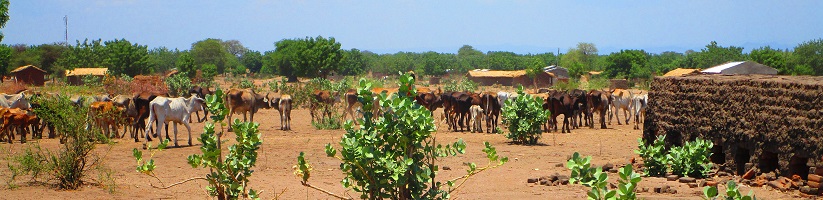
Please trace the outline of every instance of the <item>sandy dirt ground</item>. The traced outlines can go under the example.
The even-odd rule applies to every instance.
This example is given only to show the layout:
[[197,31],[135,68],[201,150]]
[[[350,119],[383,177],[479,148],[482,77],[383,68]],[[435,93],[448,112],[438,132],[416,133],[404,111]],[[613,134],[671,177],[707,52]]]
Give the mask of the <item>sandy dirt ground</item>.
[[[443,181],[464,175],[467,167],[463,162],[474,162],[483,167],[487,161],[482,150],[484,140],[497,147],[499,155],[510,157],[510,162],[501,167],[481,173],[468,180],[462,188],[452,194],[453,199],[586,199],[586,187],[578,185],[544,186],[527,183],[527,179],[550,175],[556,173],[567,175],[571,172],[562,165],[573,152],[592,156],[594,165],[610,163],[620,166],[627,164],[633,157],[641,131],[632,129],[633,125],[619,125],[613,124],[607,129],[574,129],[570,134],[544,133],[539,145],[529,146],[510,144],[504,135],[447,131],[446,125],[438,124],[437,141],[452,142],[462,138],[467,144],[466,154],[442,159],[437,164],[452,168],[440,172],[438,181]],[[61,191],[48,184],[30,182],[28,177],[18,177],[13,183],[20,187],[8,190],[9,171],[7,167],[8,160],[0,160],[0,177],[3,181],[0,191],[0,199],[210,199],[204,190],[207,183],[203,181],[194,181],[168,189],[156,189],[151,186],[166,185],[190,178],[205,175],[208,170],[201,168],[193,169],[186,162],[186,156],[199,152],[197,137],[202,131],[204,123],[193,123],[192,128],[195,146],[187,146],[185,127],[179,127],[178,140],[182,147],[168,149],[155,155],[157,166],[156,173],[162,183],[151,177],[135,171],[136,162],[132,155],[132,148],[142,148],[142,143],[136,143],[129,139],[117,139],[114,145],[98,145],[97,154],[106,154],[105,165],[113,170],[116,186],[115,193],[110,193],[99,184],[94,184],[97,174],[93,169],[86,179],[90,183],[75,191]],[[339,148],[338,142],[344,134],[344,130],[315,130],[310,123],[309,110],[299,108],[293,112],[292,131],[279,131],[279,117],[276,110],[261,110],[254,119],[261,124],[260,129],[264,141],[250,186],[262,192],[262,199],[271,199],[282,192],[280,199],[335,199],[329,195],[301,186],[291,167],[296,164],[296,157],[302,150],[314,168],[310,182],[314,185],[335,193],[357,197],[356,193],[346,190],[340,183],[343,175],[339,168],[340,161],[326,157],[323,148],[328,142]],[[701,199],[701,188],[690,188],[685,184],[666,181],[662,178],[643,178],[639,188],[651,188],[661,185],[668,185],[678,190],[676,194],[638,193],[641,199]],[[761,199],[793,199],[802,198],[797,191],[784,193],[765,188],[752,188],[744,185],[740,190],[747,194],[751,189]],[[26,145],[18,142],[11,144],[0,144],[1,158],[8,158],[10,154],[21,152]],[[56,150],[59,143],[54,138],[35,141],[45,148]],[[617,174],[610,174],[609,182],[617,183]],[[233,140],[232,136],[223,136],[224,140]],[[436,112],[435,116],[440,116],[442,109]]]

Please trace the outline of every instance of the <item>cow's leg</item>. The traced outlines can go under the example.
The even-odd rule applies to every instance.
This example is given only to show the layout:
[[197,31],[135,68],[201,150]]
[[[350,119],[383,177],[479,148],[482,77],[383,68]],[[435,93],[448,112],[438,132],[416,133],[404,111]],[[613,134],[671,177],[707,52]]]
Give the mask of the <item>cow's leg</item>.
[[631,116],[631,111],[628,109],[623,109],[625,124],[628,125],[629,125],[629,121]]
[[[613,109],[613,113],[615,120],[616,120],[618,125],[622,125],[620,118],[619,120],[619,115],[620,107],[616,107]],[[611,116],[610,119],[611,121]]]
[[[188,134],[188,144],[189,146],[193,146],[192,139],[192,135],[190,125],[188,123],[184,123],[182,124],[186,127]],[[175,128],[176,130],[176,127]]]
[[[175,147],[179,147],[178,143],[177,134],[178,136],[178,131],[177,126],[178,122],[170,121],[167,124],[168,127],[168,124],[172,124],[174,133],[174,141]],[[183,120],[181,121],[185,122],[188,120]],[[168,134],[168,129],[167,131],[167,136]]]
[[[230,132],[233,132],[233,130],[232,126],[233,120],[232,116],[234,112],[234,111],[232,108],[229,113],[228,122],[228,130],[226,131]],[[245,114],[244,112],[244,116],[245,118]]]

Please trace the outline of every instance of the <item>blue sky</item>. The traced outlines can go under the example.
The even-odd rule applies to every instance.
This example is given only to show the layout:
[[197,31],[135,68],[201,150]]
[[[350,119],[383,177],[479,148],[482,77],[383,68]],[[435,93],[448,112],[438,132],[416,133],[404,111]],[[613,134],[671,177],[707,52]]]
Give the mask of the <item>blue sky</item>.
[[469,1],[458,0],[416,1],[405,0],[369,1],[344,0],[310,1],[239,0],[235,1],[184,0],[11,0],[10,20],[2,31],[5,35],[3,44],[40,44],[64,41],[63,15],[69,18],[68,34],[70,43],[87,38],[108,40],[123,38],[152,48],[162,46],[184,50],[190,48],[192,43],[207,38],[236,39],[252,50],[265,51],[274,49],[273,43],[282,39],[322,36],[336,38],[345,49],[355,48],[381,53],[437,51],[454,54],[464,43],[483,51],[512,51],[520,54],[566,51],[580,42],[594,43],[603,54],[626,49],[644,49],[650,52],[699,50],[711,41],[716,41],[723,46],[743,46],[746,50],[767,45],[778,48],[792,48],[802,42],[823,37],[823,1],[813,0],[766,1],[725,1],[721,0],[655,1],[616,0],[612,1],[559,1],[491,0]]

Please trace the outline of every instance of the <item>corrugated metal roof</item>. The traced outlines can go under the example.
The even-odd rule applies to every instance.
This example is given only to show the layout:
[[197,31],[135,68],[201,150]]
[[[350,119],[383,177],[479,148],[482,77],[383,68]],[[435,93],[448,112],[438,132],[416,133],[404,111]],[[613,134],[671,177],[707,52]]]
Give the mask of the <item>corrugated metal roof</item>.
[[73,70],[67,70],[66,72],[66,76],[80,76],[89,75],[102,76],[106,74],[108,70],[107,68],[76,68]]
[[45,73],[46,71],[39,68],[33,65],[25,65],[27,66],[22,66],[15,69],[10,72],[11,73],[15,73],[26,69],[31,67],[32,68],[36,69],[37,70]]
[[703,70],[702,69],[702,73],[720,73],[724,70],[741,64],[745,62],[746,61],[739,61],[735,62],[729,62]]

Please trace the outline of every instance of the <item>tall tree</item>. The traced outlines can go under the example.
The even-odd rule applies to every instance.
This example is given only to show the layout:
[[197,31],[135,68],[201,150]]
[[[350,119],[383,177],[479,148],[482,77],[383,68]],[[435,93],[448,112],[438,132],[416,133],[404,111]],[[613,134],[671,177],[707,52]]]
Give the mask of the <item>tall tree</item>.
[[599,56],[598,51],[595,44],[591,43],[579,42],[576,47],[568,50],[566,54],[561,56],[560,61],[560,66],[567,68],[571,77],[577,77],[586,72],[592,70],[601,70],[600,66],[597,66]]
[[[9,0],[0,0],[0,28],[4,28],[7,22],[9,21],[10,17],[8,13],[9,9],[9,4],[10,4]],[[4,35],[1,31],[0,33],[0,41],[2,41],[4,37]]]
[[800,69],[796,71],[803,71],[803,69],[814,71],[814,75],[820,76],[823,75],[823,39],[815,39],[808,41],[804,42],[795,47],[793,55],[792,62],[796,69]]
[[350,50],[343,50],[343,57],[338,68],[337,73],[341,75],[358,75],[364,73],[368,64],[368,60],[364,56],[359,49],[354,48]]
[[10,62],[12,57],[12,53],[13,49],[10,46],[3,44],[1,45],[0,46],[0,74],[5,75],[7,75],[11,69]]
[[176,62],[180,53],[178,49],[171,50],[165,47],[158,47],[152,49],[148,51],[148,64],[152,72],[164,72],[176,67],[175,61]]
[[147,46],[135,43],[133,44],[127,40],[124,39],[116,40],[104,42],[106,46],[105,51],[106,55],[104,59],[104,65],[108,67],[110,74],[116,75],[125,74],[129,76],[135,76],[141,74],[148,73],[150,70],[148,62],[148,53]]
[[313,77],[320,77],[325,78],[331,73],[335,71],[342,57],[341,44],[337,42],[333,37],[325,38],[321,36],[314,38],[308,37],[300,41],[297,46],[298,49],[296,59],[291,61],[294,67],[294,72],[296,76]]
[[191,78],[195,77],[196,75],[195,61],[194,59],[189,52],[183,51],[185,52],[181,52],[177,59],[175,63],[176,68],[181,72],[185,72]]
[[745,60],[745,56],[742,52],[743,48],[734,46],[724,47],[719,45],[714,40],[703,49],[699,52],[691,53],[687,54],[686,61],[684,62],[685,68],[694,68],[703,69],[722,64],[727,62],[736,61],[740,61]]
[[86,38],[83,43],[77,42],[75,46],[71,46],[62,53],[61,57],[57,60],[57,64],[63,67],[63,69],[70,70],[76,68],[92,68],[105,66],[104,62],[106,55],[105,47],[100,39],[90,41]]
[[40,54],[40,63],[39,67],[44,70],[51,74],[61,72],[64,68],[56,64],[62,56],[64,52],[68,50],[68,46],[63,43],[54,43],[50,44],[43,44],[38,47]]
[[533,80],[533,86],[537,88],[537,83],[536,78],[538,74],[543,72],[543,69],[546,65],[542,58],[537,57],[533,57],[530,62],[526,69],[526,75]]
[[769,46],[759,48],[755,49],[750,52],[749,57],[751,60],[774,68],[778,70],[780,74],[793,74],[793,69],[787,66],[787,59],[784,57],[785,53],[779,50],[773,49]]
[[236,40],[227,40],[221,42],[224,47],[229,54],[233,55],[238,58],[241,58],[245,53],[249,51],[240,41]]
[[484,55],[483,54],[482,52],[473,48],[472,46],[468,45],[463,45],[458,51],[458,56],[461,57],[480,56]]
[[263,65],[263,56],[259,51],[255,51],[249,50],[243,54],[240,60],[243,66],[253,73],[259,73]]
[[649,58],[648,65],[652,68],[655,73],[659,74],[663,74],[676,68],[681,65],[685,58],[685,54],[670,51],[666,51],[659,54],[652,54]]
[[27,46],[23,44],[17,44],[10,46],[12,49],[10,61],[8,63],[9,70],[20,66],[29,65],[33,65],[41,67],[40,62],[41,61],[39,48],[36,46]]
[[620,52],[616,52],[611,54],[607,57],[608,65],[605,70],[605,74],[609,77],[628,78],[648,78],[650,75],[650,71],[647,66],[647,53],[642,50],[621,50]]
[[190,53],[195,62],[195,66],[201,66],[205,64],[211,64],[215,65],[217,69],[217,73],[222,74],[230,63],[229,59],[233,58],[236,59],[236,57],[228,52],[220,39],[212,39],[211,38],[203,40],[193,43]]

